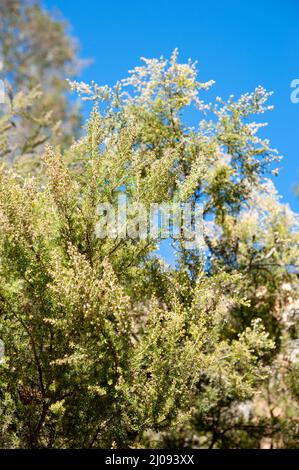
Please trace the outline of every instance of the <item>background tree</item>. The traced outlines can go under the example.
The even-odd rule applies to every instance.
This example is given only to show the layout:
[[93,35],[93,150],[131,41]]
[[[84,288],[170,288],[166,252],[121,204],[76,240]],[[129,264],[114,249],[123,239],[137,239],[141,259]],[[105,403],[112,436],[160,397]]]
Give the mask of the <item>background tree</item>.
[[[63,146],[67,145],[76,137],[80,124],[80,117],[77,104],[71,102],[68,95],[68,86],[66,79],[78,73],[80,63],[77,57],[77,45],[68,32],[68,25],[60,19],[56,19],[41,7],[37,1],[23,0],[2,0],[0,7],[0,53],[2,77],[5,81],[6,95],[6,103],[0,108],[0,127],[1,131],[0,156],[11,163],[16,162],[27,170],[37,169],[39,156],[45,143],[51,141],[54,145],[58,144]],[[34,167],[30,162],[35,158]]]

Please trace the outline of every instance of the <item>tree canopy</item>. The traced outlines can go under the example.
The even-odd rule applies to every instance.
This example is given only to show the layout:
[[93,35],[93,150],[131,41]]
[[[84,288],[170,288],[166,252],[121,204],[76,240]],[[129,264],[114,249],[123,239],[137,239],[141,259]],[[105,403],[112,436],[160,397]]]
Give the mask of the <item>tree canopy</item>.
[[[238,98],[206,103],[204,94],[214,82],[200,83],[194,62],[180,64],[176,50],[169,59],[147,59],[114,87],[70,81],[71,88],[95,104],[81,138],[72,131],[71,103],[56,98],[65,96],[64,74],[75,53],[60,23],[49,19],[39,6],[7,1],[1,43],[8,75],[20,92],[9,97],[1,117],[0,153],[6,157],[0,172],[0,336],[5,346],[5,358],[0,364],[0,447],[84,448],[97,447],[177,447],[240,448],[259,447],[268,442],[275,447],[298,447],[298,362],[295,357],[299,323],[296,316],[298,241],[298,219],[288,206],[281,203],[270,176],[276,172],[277,152],[260,136],[261,115],[272,108],[267,104],[270,93],[260,86]],[[158,237],[117,236],[97,237],[98,206],[107,202],[116,209],[120,195],[126,197],[128,204],[142,203],[147,211],[154,203],[202,204],[204,246],[189,248],[184,237],[170,237],[176,262],[169,266],[157,254]],[[49,113],[56,121],[46,139],[37,136],[46,129],[40,121]],[[197,113],[198,126],[190,128],[185,117],[188,108]],[[26,129],[26,142],[12,135],[15,125]],[[21,27],[26,42],[10,47]],[[57,123],[58,116],[67,130],[62,138]],[[132,211],[127,226],[135,223]]]

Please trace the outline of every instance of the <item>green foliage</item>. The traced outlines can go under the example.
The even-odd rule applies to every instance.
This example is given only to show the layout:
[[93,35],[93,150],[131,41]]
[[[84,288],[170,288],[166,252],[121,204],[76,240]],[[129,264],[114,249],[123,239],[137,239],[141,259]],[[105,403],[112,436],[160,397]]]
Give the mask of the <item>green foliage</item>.
[[6,98],[5,105],[1,104],[0,117],[0,155],[3,160],[16,163],[23,172],[36,171],[40,162],[38,158],[43,150],[44,144],[50,140],[54,145],[59,144],[66,146],[70,144],[76,136],[80,123],[80,118],[77,105],[72,105],[67,95],[68,89],[66,78],[75,75],[81,63],[76,59],[77,47],[73,39],[69,36],[66,24],[59,19],[56,19],[40,7],[39,2],[28,0],[2,0],[0,7],[0,49],[1,79],[5,80]]
[[[295,215],[280,203],[267,176],[276,158],[267,141],[257,138],[258,127],[251,116],[265,112],[268,95],[261,87],[237,100],[220,101],[216,106],[204,104],[200,94],[213,83],[198,83],[194,63],[178,64],[176,50],[170,60],[145,60],[145,66],[135,68],[129,78],[111,88],[74,82],[71,86],[96,103],[84,136],[62,152],[49,146],[42,158],[44,179],[20,175],[17,169],[2,168],[0,182],[0,335],[6,346],[5,361],[0,366],[1,447],[131,447],[162,446],[243,447],[258,446],[268,426],[264,417],[249,423],[241,413],[241,407],[264,391],[280,353],[280,342],[285,330],[275,315],[278,303],[285,304],[282,287],[287,282],[295,285],[296,276],[290,271],[298,256],[298,235]],[[173,240],[177,256],[177,266],[168,267],[157,257],[156,247],[159,240],[109,237],[102,239],[95,236],[98,204],[108,202],[115,207],[120,194],[125,194],[130,202],[141,202],[147,207],[156,202],[201,202],[206,223],[206,252],[188,249],[183,239]],[[188,128],[183,119],[185,108],[195,104],[201,123],[197,130]],[[296,382],[292,374],[289,387],[296,399]],[[288,430],[294,421],[289,420],[285,426]]]

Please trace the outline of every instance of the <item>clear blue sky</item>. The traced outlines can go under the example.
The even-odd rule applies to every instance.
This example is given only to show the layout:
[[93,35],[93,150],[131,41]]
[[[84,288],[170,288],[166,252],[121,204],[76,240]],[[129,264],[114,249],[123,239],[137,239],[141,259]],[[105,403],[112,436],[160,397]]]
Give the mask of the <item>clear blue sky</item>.
[[232,93],[236,95],[246,91],[250,91],[260,84],[273,91],[274,95],[271,100],[275,107],[273,112],[264,116],[270,124],[264,133],[284,157],[281,165],[282,169],[275,181],[284,201],[289,203],[293,209],[299,212],[299,201],[294,194],[294,187],[299,181],[299,104],[292,104],[290,100],[290,84],[293,79],[299,78],[299,0],[184,0],[116,0],[112,1],[92,0],[45,0],[44,4],[51,10],[58,8],[72,26],[72,34],[79,38],[81,45],[81,57],[94,59],[94,63],[83,71],[81,78],[89,83],[92,79],[101,84],[112,84],[127,75],[127,71],[137,65],[141,56],[150,57],[169,56],[175,47],[179,48],[181,61],[190,58],[198,60],[199,76],[200,80],[212,79],[216,81],[213,93],[225,98]]

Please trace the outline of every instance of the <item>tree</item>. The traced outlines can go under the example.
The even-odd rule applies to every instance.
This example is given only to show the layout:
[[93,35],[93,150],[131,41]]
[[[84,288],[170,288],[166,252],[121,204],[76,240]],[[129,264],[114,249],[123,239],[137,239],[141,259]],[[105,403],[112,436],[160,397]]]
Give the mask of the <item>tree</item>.
[[[36,169],[38,164],[36,160],[41,153],[44,144],[49,141],[54,145],[69,145],[76,136],[80,125],[80,117],[76,103],[72,104],[68,96],[68,86],[66,79],[78,73],[80,63],[76,56],[77,52],[77,46],[69,34],[66,23],[53,17],[39,6],[39,2],[26,0],[3,0],[0,6],[0,53],[3,78],[5,82],[6,94],[6,105],[1,105],[0,116],[0,128],[1,132],[0,149],[0,156],[10,163],[17,162],[26,171]],[[34,166],[31,162],[35,159]]]
[[[248,433],[249,424],[242,414],[242,406],[264,387],[280,348],[280,327],[275,317],[277,302],[284,302],[280,287],[287,281],[294,284],[295,276],[290,270],[298,255],[298,235],[294,228],[294,215],[276,200],[267,176],[276,157],[267,142],[257,137],[259,126],[250,117],[265,112],[268,95],[261,87],[237,100],[221,101],[215,106],[204,104],[200,94],[213,83],[199,83],[194,63],[179,64],[176,50],[170,60],[144,59],[145,65],[134,69],[129,78],[112,88],[73,82],[72,87],[96,102],[85,135],[62,153],[49,146],[43,158],[45,177],[42,184],[36,177],[23,177],[15,170],[2,169],[0,184],[0,269],[1,273],[0,308],[0,335],[6,346],[5,362],[0,367],[2,429],[0,434],[3,447],[128,447],[153,446],[248,447],[259,445],[261,425],[255,425],[253,434]],[[136,223],[135,212],[129,212],[126,235],[98,237],[99,206],[107,203],[115,209],[121,196],[126,196],[128,204],[141,203],[147,212],[153,203],[201,203],[205,220],[205,248],[190,249],[184,236],[172,237],[177,257],[176,267],[166,266],[155,254],[158,238],[128,236],[129,228]],[[182,110],[195,105],[201,116],[198,131],[185,125]]]

